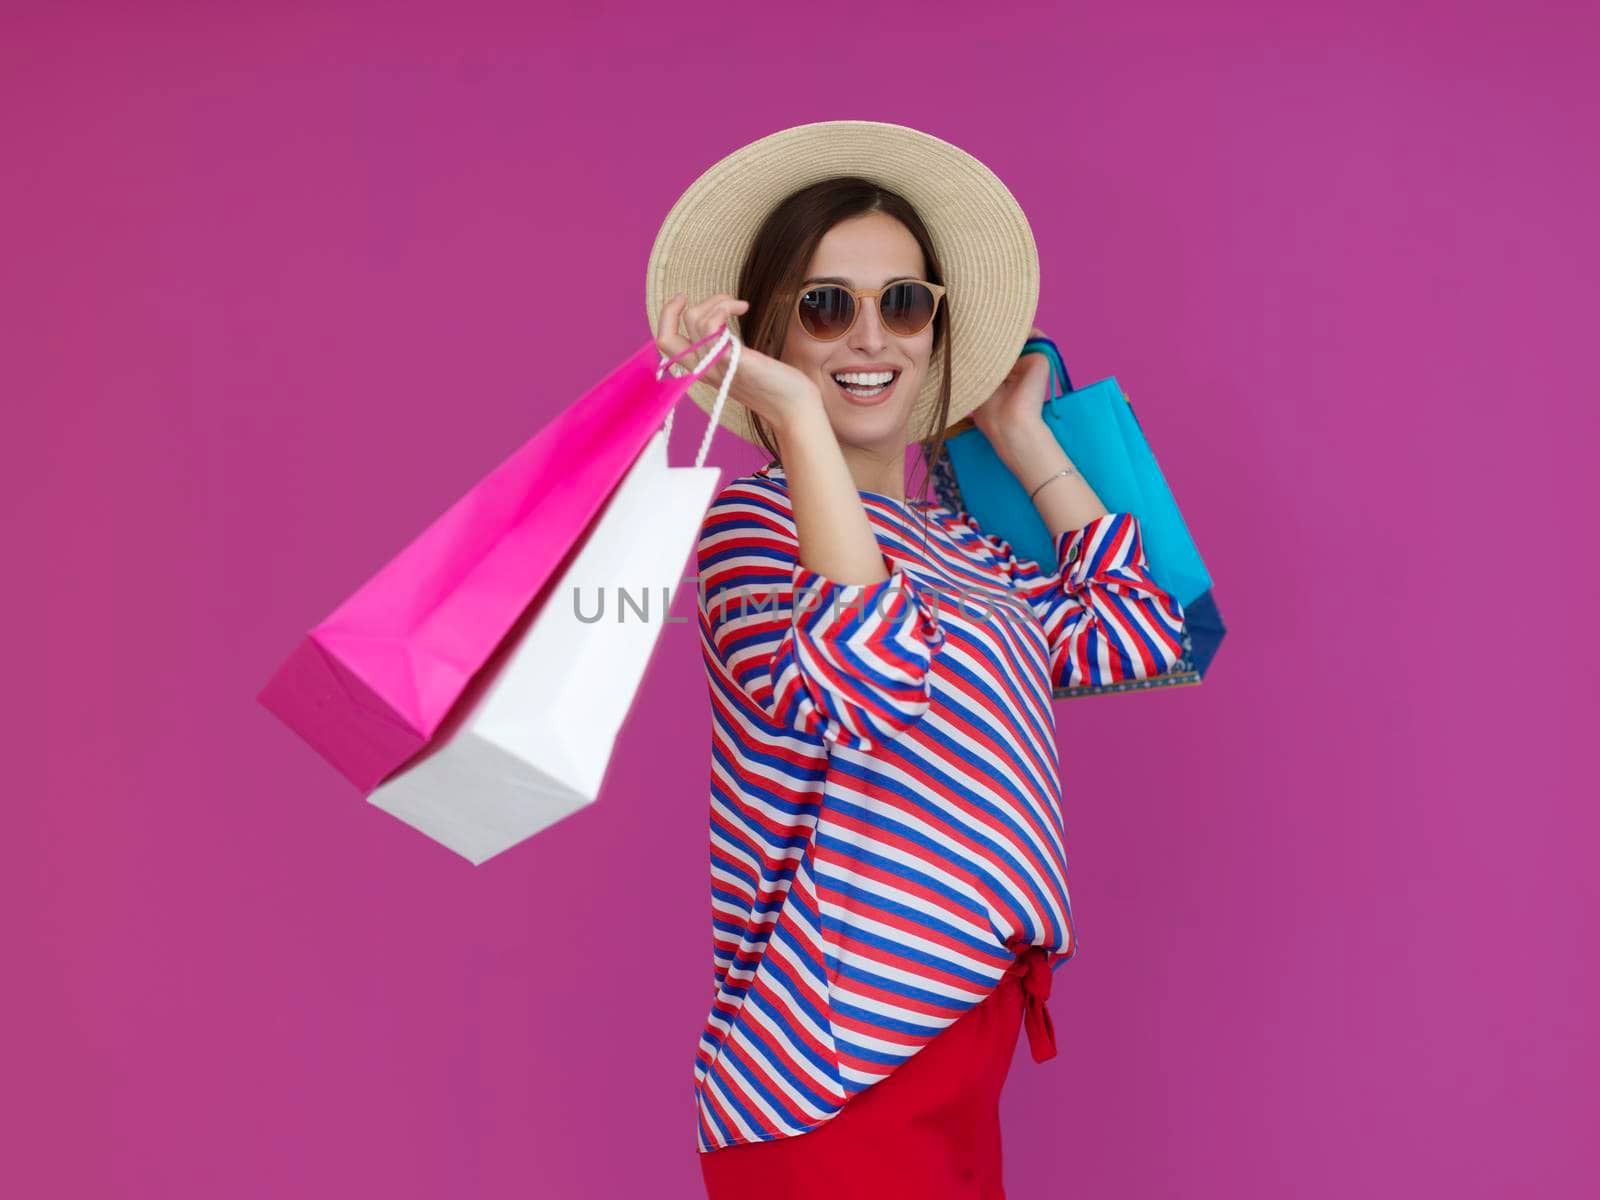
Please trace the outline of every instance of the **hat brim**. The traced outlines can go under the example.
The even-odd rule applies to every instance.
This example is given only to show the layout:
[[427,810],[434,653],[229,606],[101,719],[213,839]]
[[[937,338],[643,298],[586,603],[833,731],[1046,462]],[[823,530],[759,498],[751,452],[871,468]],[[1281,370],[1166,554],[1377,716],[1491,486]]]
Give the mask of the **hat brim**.
[[[1011,370],[1033,328],[1039,299],[1040,269],[1035,239],[1023,210],[1001,180],[978,159],[948,142],[913,128],[882,122],[847,120],[806,124],[775,132],[730,153],[699,176],[673,205],[658,231],[647,265],[646,305],[652,331],[668,298],[683,292],[693,304],[718,293],[736,294],[739,276],[756,233],[772,209],[797,190],[831,177],[853,175],[877,182],[904,197],[923,218],[943,267],[950,315],[952,371],[949,425],[954,425],[987,399]],[[933,355],[910,420],[913,431],[929,428],[943,381],[943,356]],[[757,442],[747,408],[729,398],[720,423],[747,442]],[[717,389],[699,381],[688,392],[709,416]]]

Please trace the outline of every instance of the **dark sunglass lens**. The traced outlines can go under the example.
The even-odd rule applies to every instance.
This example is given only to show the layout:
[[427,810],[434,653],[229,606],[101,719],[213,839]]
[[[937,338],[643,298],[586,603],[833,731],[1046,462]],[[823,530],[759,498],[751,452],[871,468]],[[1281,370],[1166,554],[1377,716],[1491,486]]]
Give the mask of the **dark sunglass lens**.
[[900,335],[910,335],[921,331],[932,320],[935,300],[933,292],[925,285],[919,282],[902,282],[892,286],[882,297],[882,317],[885,325],[893,332]]
[[799,315],[804,328],[814,337],[829,339],[838,337],[849,327],[854,315],[854,298],[843,288],[832,285],[810,289],[802,295],[799,304]]

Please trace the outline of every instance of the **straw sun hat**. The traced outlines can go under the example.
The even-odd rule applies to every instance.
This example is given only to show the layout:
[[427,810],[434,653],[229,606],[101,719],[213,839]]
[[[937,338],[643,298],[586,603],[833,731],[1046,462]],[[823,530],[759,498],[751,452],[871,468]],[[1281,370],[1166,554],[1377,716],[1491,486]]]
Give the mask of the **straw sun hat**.
[[[774,132],[725,156],[700,175],[672,206],[659,229],[647,265],[646,306],[652,331],[667,300],[682,291],[693,305],[719,292],[736,296],[739,276],[757,231],[770,211],[795,191],[833,176],[853,175],[882,185],[906,198],[924,220],[942,264],[953,328],[951,426],[987,400],[1014,366],[1036,317],[1040,277],[1036,243],[1024,212],[1000,179],[978,159],[948,142],[910,127],[873,121],[841,120],[801,125]],[[913,431],[928,428],[943,376],[942,354],[933,355],[911,418]],[[744,405],[725,403],[720,423],[748,442],[756,440]],[[706,381],[691,385],[689,395],[709,415],[718,389]]]

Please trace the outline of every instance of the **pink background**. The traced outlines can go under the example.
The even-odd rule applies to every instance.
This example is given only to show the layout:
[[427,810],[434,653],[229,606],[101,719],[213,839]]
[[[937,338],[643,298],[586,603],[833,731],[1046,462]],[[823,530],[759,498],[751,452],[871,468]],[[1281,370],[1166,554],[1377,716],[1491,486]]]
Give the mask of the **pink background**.
[[[253,699],[300,634],[521,440],[649,336],[642,275],[657,222],[697,173],[740,144],[801,121],[860,116],[916,125],[971,150],[1005,179],[1033,220],[1044,264],[1040,320],[1083,383],[1115,373],[1134,399],[1212,568],[1231,635],[1203,688],[1059,704],[1080,957],[1055,976],[1062,1057],[1039,1067],[1020,1046],[1005,1099],[1007,1177],[1013,1197],[1592,1196],[1596,1167],[1595,790],[1576,738],[1596,721],[1594,481],[1596,257],[1592,13],[1524,3],[775,7],[392,5],[8,4],[0,21],[4,533],[9,553],[8,807],[3,854],[5,1191],[19,1196],[698,1196],[690,1073],[711,979],[705,836],[709,712],[692,624],[668,630],[597,805],[477,869],[366,803]],[[724,434],[713,454],[731,475],[759,460]],[[674,436],[680,463],[699,440],[698,410]]]

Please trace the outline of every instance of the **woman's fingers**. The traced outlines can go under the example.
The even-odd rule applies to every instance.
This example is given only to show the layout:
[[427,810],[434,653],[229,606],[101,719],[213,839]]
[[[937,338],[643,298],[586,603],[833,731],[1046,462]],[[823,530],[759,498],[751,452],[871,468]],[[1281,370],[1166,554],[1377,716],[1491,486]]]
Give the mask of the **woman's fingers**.
[[669,299],[664,305],[659,316],[656,337],[658,348],[665,354],[671,356],[680,353],[686,343],[678,331],[683,307],[687,300],[686,295],[680,294]]
[[716,294],[689,309],[684,316],[692,341],[705,337],[727,323],[730,314],[737,306],[743,306],[744,302],[728,294]]
[[[707,347],[701,347],[697,353],[690,352],[692,344],[701,339],[691,324],[688,336],[679,330],[683,323],[683,310],[688,297],[680,295],[671,299],[663,306],[655,339],[659,350],[667,359],[674,360],[668,370],[679,377],[695,368]],[[720,384],[720,377],[707,368],[700,377]]]
[[[657,349],[669,357],[678,359],[671,368],[677,375],[693,369],[710,349],[709,345],[701,346],[695,354],[684,354],[689,347],[706,339],[725,325],[731,325],[731,316],[748,310],[748,303],[729,294],[717,294],[689,307],[687,296],[681,293],[668,300],[661,310],[656,336]],[[724,353],[702,371],[700,378],[720,388],[728,356]]]

